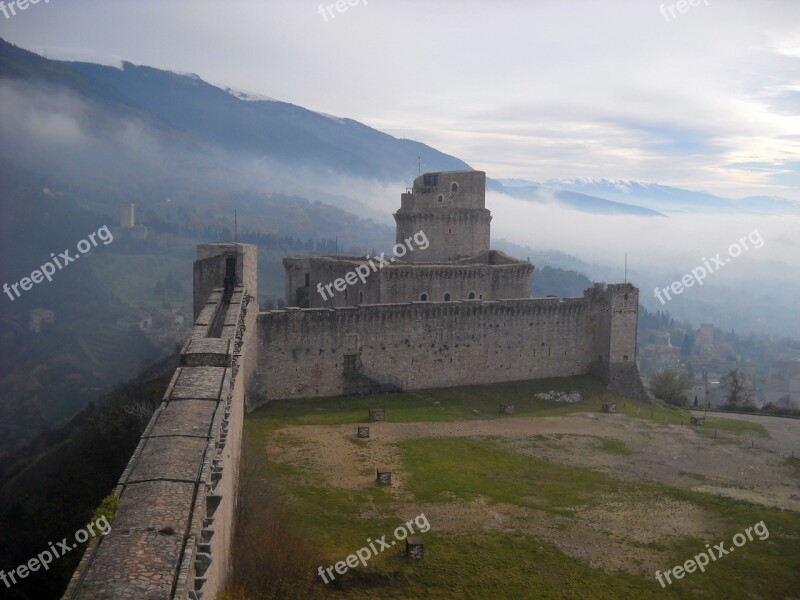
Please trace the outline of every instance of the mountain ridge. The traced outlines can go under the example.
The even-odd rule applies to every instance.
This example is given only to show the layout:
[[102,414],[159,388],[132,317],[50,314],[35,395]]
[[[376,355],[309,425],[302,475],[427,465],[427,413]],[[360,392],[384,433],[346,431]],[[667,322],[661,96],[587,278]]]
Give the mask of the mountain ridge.
[[[415,140],[394,137],[353,119],[326,114],[276,99],[237,90],[225,85],[207,82],[197,75],[163,70],[122,60],[121,67],[77,61],[57,61],[45,58],[0,40],[0,77],[32,80],[65,87],[117,116],[128,113],[167,135],[183,134],[200,147],[206,144],[237,154],[245,153],[285,163],[296,163],[324,173],[343,174],[380,181],[408,180],[422,161],[428,171],[464,170],[473,168],[468,163]],[[569,208],[597,214],[626,214],[657,216],[658,211],[572,192],[546,191],[547,196]],[[530,186],[524,189],[507,189],[490,178],[489,188],[518,198],[536,201],[543,192]]]

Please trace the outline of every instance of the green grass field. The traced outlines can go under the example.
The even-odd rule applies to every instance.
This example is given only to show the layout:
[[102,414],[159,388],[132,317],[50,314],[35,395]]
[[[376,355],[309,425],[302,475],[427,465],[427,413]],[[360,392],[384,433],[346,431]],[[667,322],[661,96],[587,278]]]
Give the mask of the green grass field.
[[[438,389],[373,396],[345,396],[321,399],[309,399],[273,401],[264,409],[251,416],[252,420],[265,422],[266,427],[277,427],[289,425],[334,425],[358,422],[364,419],[369,409],[378,407],[387,409],[387,422],[437,422],[505,418],[498,410],[501,403],[515,403],[516,416],[555,416],[601,409],[603,402],[617,402],[617,413],[676,424],[682,421],[687,424],[690,416],[688,411],[669,405],[643,403],[609,392],[598,379],[590,376],[575,377]],[[536,398],[535,394],[551,391],[581,392],[583,401],[571,404],[555,402]]]
[[[610,394],[596,378],[582,377],[365,397],[348,397],[270,403],[247,418],[245,424],[245,454],[259,465],[259,473],[281,496],[293,527],[316,546],[325,567],[344,559],[371,539],[390,534],[408,517],[408,506],[424,503],[445,508],[480,498],[488,503],[536,510],[537,518],[574,519],[575,511],[609,498],[647,505],[668,498],[697,507],[721,522],[720,538],[708,541],[689,536],[658,545],[665,558],[662,571],[686,561],[706,548],[705,542],[730,544],[732,535],[762,520],[770,530],[769,539],[751,541],[732,554],[712,563],[705,573],[692,573],[663,590],[652,574],[607,573],[563,553],[556,545],[526,533],[478,528],[462,532],[440,531],[432,519],[430,532],[425,533],[426,559],[414,563],[401,556],[400,544],[337,579],[334,584],[321,585],[315,571],[306,575],[317,582],[310,597],[367,599],[422,598],[440,599],[613,598],[793,598],[800,589],[800,574],[797,569],[800,552],[800,514],[644,481],[624,481],[597,470],[573,467],[526,456],[504,446],[498,438],[420,437],[398,443],[404,484],[401,493],[380,486],[350,489],[325,484],[303,463],[288,464],[263,453],[267,437],[301,450],[296,437],[291,444],[283,429],[301,425],[332,426],[362,422],[369,408],[386,408],[387,421],[397,423],[463,421],[504,418],[497,409],[502,401],[516,404],[516,417],[566,415],[579,412],[598,412],[603,401],[617,401],[618,412],[659,425],[688,422],[689,412],[672,407],[646,404]],[[761,426],[713,417],[701,435],[707,435],[711,424],[726,437],[767,435]],[[535,393],[549,390],[582,392],[584,401],[574,404],[559,404],[534,398]],[[353,440],[360,474],[373,473],[369,441]],[[623,441],[597,437],[599,451],[625,458],[633,453]],[[630,564],[636,564],[638,547],[631,545]]]
[[703,434],[709,436],[725,437],[736,436],[745,436],[749,438],[765,438],[769,437],[767,431],[760,424],[715,416],[707,416],[703,425],[700,429]]

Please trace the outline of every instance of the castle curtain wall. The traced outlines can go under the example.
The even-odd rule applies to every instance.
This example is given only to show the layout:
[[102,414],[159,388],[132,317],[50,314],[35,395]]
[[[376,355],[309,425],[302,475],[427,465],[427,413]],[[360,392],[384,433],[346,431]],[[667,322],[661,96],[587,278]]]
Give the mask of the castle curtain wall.
[[613,325],[613,297],[625,290],[607,291],[593,287],[581,298],[555,299],[524,299],[484,302],[454,302],[414,303],[326,309],[272,311],[260,314],[258,320],[258,365],[259,395],[266,399],[332,396],[346,392],[345,360],[355,355],[365,374],[379,382],[396,382],[408,390],[575,375],[596,372],[601,356],[606,377],[610,369],[607,332],[612,328],[628,339],[632,335],[625,324]]

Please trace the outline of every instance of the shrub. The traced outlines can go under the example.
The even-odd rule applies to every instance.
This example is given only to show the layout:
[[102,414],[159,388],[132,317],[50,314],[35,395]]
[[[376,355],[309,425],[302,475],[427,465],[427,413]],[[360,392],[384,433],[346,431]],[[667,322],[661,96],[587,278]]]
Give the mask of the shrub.
[[226,592],[221,596],[221,600],[312,600],[322,597],[317,572],[318,567],[326,563],[308,534],[295,525],[286,507],[280,502],[278,492],[261,477],[261,465],[245,451],[241,468],[236,530],[232,551],[232,572]]
[[687,395],[689,388],[689,382],[688,378],[685,374],[674,371],[667,370],[657,374],[651,379],[651,391],[655,397],[675,406],[684,407],[688,406],[689,401]]

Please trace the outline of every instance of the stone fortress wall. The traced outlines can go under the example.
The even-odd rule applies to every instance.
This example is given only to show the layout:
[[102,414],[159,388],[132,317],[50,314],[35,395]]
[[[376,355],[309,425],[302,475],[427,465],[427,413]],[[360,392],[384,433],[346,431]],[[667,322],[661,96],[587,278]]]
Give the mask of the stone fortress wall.
[[[611,383],[611,375],[635,369],[638,290],[629,283],[589,288],[582,298],[515,299],[496,301],[420,302],[326,309],[287,309],[258,314],[258,395],[262,400],[331,396],[352,392],[360,377],[406,390],[488,383],[594,373]],[[631,388],[618,390],[640,396],[640,390]]]
[[[595,285],[578,298],[528,298],[533,265],[489,249],[489,219],[483,204],[485,174],[458,172],[419,176],[398,213],[398,240],[417,234],[420,215],[433,216],[429,252],[422,261],[393,264],[371,274],[364,287],[349,286],[346,302],[327,306],[257,312],[256,247],[246,244],[218,243],[199,245],[194,266],[194,328],[181,353],[181,362],[114,491],[121,503],[109,534],[90,542],[63,598],[73,600],[163,598],[189,600],[214,599],[226,582],[234,526],[244,412],[270,400],[491,383],[592,373],[602,378],[612,390],[641,399],[645,394],[635,362],[639,290],[631,284]],[[304,290],[311,299],[313,281],[344,276],[364,258],[316,257],[286,259],[288,304]],[[463,217],[467,230],[459,240],[445,232]]]
[[[518,261],[499,251],[490,250],[463,262],[407,265],[393,262],[375,271],[364,257],[295,257],[283,259],[286,272],[285,290],[287,306],[299,306],[297,289],[304,289],[303,295],[308,296],[308,308],[325,308],[418,301],[434,301],[475,299],[494,300],[505,298],[519,298],[528,296],[534,267],[526,262]],[[370,271],[365,281],[352,277],[353,284],[348,284],[342,292],[332,288],[332,295],[319,293],[317,285],[324,286],[346,276],[362,265]],[[380,262],[373,258],[372,263],[377,268]]]
[[[63,597],[72,600],[172,598],[183,600],[214,599],[221,590],[228,574],[230,550],[234,528],[246,386],[251,383],[255,368],[256,290],[256,247],[248,245],[214,244],[199,246],[195,266],[196,321],[181,353],[181,365],[175,372],[160,405],[153,414],[114,492],[121,502],[109,534],[91,541]],[[223,282],[228,268],[238,273],[227,294]],[[203,293],[205,297],[201,305],[196,300]]]

